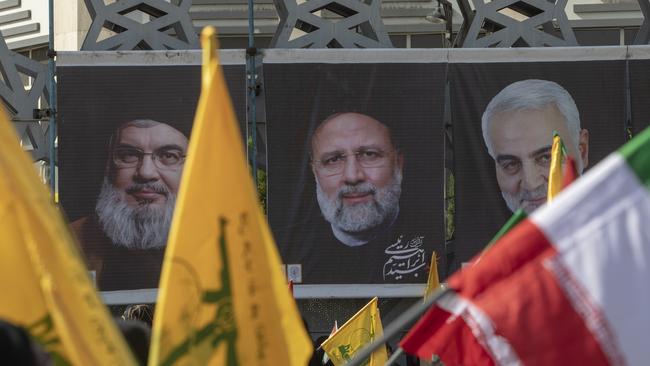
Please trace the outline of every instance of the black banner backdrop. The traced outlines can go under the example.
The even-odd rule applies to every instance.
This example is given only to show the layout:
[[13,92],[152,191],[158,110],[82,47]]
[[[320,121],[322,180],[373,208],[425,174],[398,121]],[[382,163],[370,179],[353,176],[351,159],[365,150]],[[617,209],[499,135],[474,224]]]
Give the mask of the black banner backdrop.
[[613,61],[538,62],[459,63],[450,65],[451,94],[455,166],[456,224],[454,246],[454,259],[450,266],[451,273],[479,252],[490,240],[512,214],[505,204],[496,177],[494,160],[489,156],[481,131],[481,117],[489,101],[503,88],[516,81],[528,79],[540,79],[554,81],[566,89],[573,97],[580,113],[581,127],[589,131],[588,169],[625,142],[625,120],[626,112],[625,81],[625,60]]
[[[490,99],[511,82],[534,78],[555,81],[567,89],[577,103],[583,127],[590,131],[589,168],[626,141],[625,118],[630,113],[634,133],[648,125],[648,85],[647,58],[625,60],[621,52],[595,49],[598,61],[573,60],[570,52],[496,50],[446,51],[400,50],[400,61],[386,61],[381,51],[359,63],[294,60],[277,50],[283,62],[264,62],[262,79],[268,136],[268,217],[284,263],[292,276],[299,274],[303,284],[388,284],[425,282],[431,253],[434,249],[441,257],[437,266],[443,279],[482,249],[511,214],[504,204],[496,178],[494,160],[487,154],[480,126],[481,115]],[[137,118],[148,118],[164,122],[184,133],[189,133],[199,92],[200,65],[155,65],[149,64],[97,66],[90,63],[58,67],[59,175],[61,205],[72,222],[92,215],[107,165],[109,136],[120,123]],[[392,140],[384,153],[395,161],[403,159],[399,214],[394,222],[383,224],[369,244],[353,248],[341,243],[324,217],[316,197],[316,174],[324,161],[321,156],[311,157],[313,133],[326,116],[349,111],[369,116],[392,130]],[[454,166],[447,165],[455,174],[456,229],[449,263],[445,262],[443,196],[445,83],[448,79],[450,87]],[[146,288],[156,287],[161,256],[149,261],[125,256],[118,264],[134,270],[111,270],[129,285],[99,286],[103,290]],[[224,66],[237,115],[242,125],[245,120],[246,77],[243,64]],[[337,158],[348,159],[351,154],[361,163],[359,147],[346,146]],[[499,55],[500,62],[486,62],[485,55]],[[394,144],[398,144],[402,155],[391,152]],[[449,51],[447,58],[435,56]],[[631,99],[627,100],[626,79]]]
[[[95,207],[108,165],[110,136],[121,124],[136,119],[150,119],[164,123],[189,137],[200,90],[200,65],[127,65],[93,66],[94,59],[87,65],[58,66],[59,180],[60,203],[80,241],[89,266],[95,273],[99,289],[103,291],[154,288],[158,286],[163,250],[130,250],[111,245],[97,221],[95,214]],[[224,71],[237,116],[241,122],[245,122],[245,70],[243,65],[225,65]],[[167,138],[175,133],[170,130],[165,130]]]
[[629,72],[630,90],[631,120],[632,134],[635,135],[642,131],[650,125],[650,60],[644,59],[633,59],[628,61]]
[[[266,96],[268,156],[269,220],[284,262],[290,274],[305,284],[347,284],[425,283],[432,250],[442,255],[444,246],[443,221],[443,121],[445,64],[401,63],[326,64],[264,64],[264,77]],[[316,195],[316,175],[325,193],[332,184],[337,193],[348,179],[344,177],[347,173],[342,171],[326,178],[319,172],[325,161],[323,157],[315,154],[311,165],[312,135],[322,121],[334,113],[354,112],[369,116],[387,126],[393,132],[392,143],[399,144],[403,159],[402,179],[398,218],[394,222],[388,219],[366,231],[371,239],[358,246],[344,245],[333,232],[332,225],[324,219]],[[336,160],[346,156],[345,169],[353,165],[347,155],[357,154],[357,163],[363,164],[359,154],[366,153],[363,141],[343,142],[352,133],[344,128],[326,138],[319,135],[319,146],[337,152]],[[381,183],[372,177],[378,167],[360,168],[364,177],[355,182],[346,182],[351,186],[362,183],[374,184],[378,191],[372,199],[379,203]],[[444,268],[444,258],[437,265]],[[347,199],[340,198],[339,205]],[[363,140],[369,136],[363,132]]]

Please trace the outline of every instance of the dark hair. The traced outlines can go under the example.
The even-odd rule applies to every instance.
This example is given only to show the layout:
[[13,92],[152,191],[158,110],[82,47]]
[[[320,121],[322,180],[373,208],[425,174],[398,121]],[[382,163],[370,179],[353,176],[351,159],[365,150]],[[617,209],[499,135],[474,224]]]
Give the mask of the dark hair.
[[48,356],[39,345],[28,334],[24,329],[6,321],[0,320],[0,364],[7,365],[24,365],[31,366],[46,365],[50,364],[50,360]]
[[117,322],[118,327],[125,339],[137,361],[141,365],[146,366],[148,361],[148,356],[151,334],[151,329],[147,324],[139,320],[123,319],[118,319]]
[[354,111],[348,111],[344,112],[336,112],[331,114],[320,122],[315,129],[309,139],[310,143],[310,150],[309,148],[310,160],[313,158],[313,145],[315,137],[317,136],[323,126],[332,120],[342,115],[349,114],[356,114],[368,117],[376,121],[380,124],[386,128],[389,138],[389,140],[394,149],[398,151],[401,150],[401,146],[393,131],[389,126],[378,119],[368,114]]

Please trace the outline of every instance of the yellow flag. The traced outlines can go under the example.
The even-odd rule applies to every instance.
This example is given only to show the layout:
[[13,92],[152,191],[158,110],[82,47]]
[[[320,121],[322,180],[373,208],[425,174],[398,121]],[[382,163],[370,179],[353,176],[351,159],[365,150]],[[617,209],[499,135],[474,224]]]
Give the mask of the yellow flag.
[[74,364],[79,365],[135,365],[136,363],[110,315],[98,296],[91,282],[84,264],[65,222],[52,201],[48,191],[39,178],[29,158],[21,148],[13,127],[0,111],[0,231],[2,246],[0,258],[0,317],[25,328],[52,356],[56,365]]
[[244,154],[244,147],[223,75],[211,43],[214,36],[213,28],[205,28],[201,35],[204,52],[210,53],[209,66],[202,69],[212,75],[201,79],[210,84],[203,86],[190,142],[162,272],[159,296],[154,322],[149,365],[306,365],[313,348],[281,270],[281,260],[256,197],[256,192]]
[[548,183],[547,202],[551,202],[556,195],[562,190],[562,163],[565,155],[564,148],[560,135],[554,130],[553,137],[553,141],[551,151],[551,158],[550,169],[548,179]]
[[[383,331],[378,307],[377,306],[377,296],[366,305],[343,325],[340,327],[336,333],[323,342],[322,347],[329,357],[335,366],[340,366],[352,359],[355,353],[376,338],[382,335]],[[361,365],[378,366],[383,366],[387,361],[387,357],[386,346],[381,346]]]
[[439,277],[437,267],[437,260],[435,250],[432,254],[431,261],[427,283],[424,294],[424,299],[425,299],[437,290],[440,286]]

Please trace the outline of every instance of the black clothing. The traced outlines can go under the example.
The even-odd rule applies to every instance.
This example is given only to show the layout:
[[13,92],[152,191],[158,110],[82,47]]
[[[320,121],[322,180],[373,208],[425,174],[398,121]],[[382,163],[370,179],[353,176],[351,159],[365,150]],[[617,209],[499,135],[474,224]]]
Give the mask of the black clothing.
[[143,250],[133,250],[114,245],[104,233],[95,216],[82,218],[72,223],[72,230],[76,235],[86,260],[89,270],[94,271],[97,288],[102,291],[141,289],[157,288],[164,255],[164,248]]
[[[427,279],[429,263],[434,245],[432,231],[421,224],[422,229],[417,229],[413,222],[406,222],[401,215],[391,226],[380,231],[374,239],[367,243],[356,247],[347,246],[339,241],[332,232],[331,225],[322,218],[313,219],[300,225],[299,230],[294,230],[283,235],[278,235],[279,246],[284,249],[283,257],[287,264],[302,264],[302,283],[335,284],[353,283],[358,284],[407,283],[424,283]],[[284,238],[288,238],[287,242],[279,242]]]

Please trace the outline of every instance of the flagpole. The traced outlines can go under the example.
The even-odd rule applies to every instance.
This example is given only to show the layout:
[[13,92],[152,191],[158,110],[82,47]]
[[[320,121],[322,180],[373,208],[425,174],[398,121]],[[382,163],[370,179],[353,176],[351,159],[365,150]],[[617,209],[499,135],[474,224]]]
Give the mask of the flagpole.
[[[351,361],[345,364],[347,366],[359,366],[378,348],[387,342],[387,340],[399,333],[405,327],[410,325],[431,307],[431,306],[453,290],[445,288],[438,290],[429,297],[423,302],[419,302],[410,307],[409,309],[388,325],[382,335],[356,353]],[[401,348],[400,348],[394,353],[398,353]]]
[[56,168],[57,164],[56,151],[56,138],[57,134],[56,129],[56,94],[55,69],[55,59],[56,53],[54,50],[54,0],[49,0],[48,3],[49,8],[48,19],[48,29],[49,33],[48,38],[48,77],[50,85],[49,98],[48,102],[50,111],[49,121],[48,125],[49,129],[49,141],[50,145],[49,154],[50,166],[49,177],[52,199],[56,201]]
[[398,347],[392,354],[390,358],[387,360],[386,365],[387,366],[391,366],[392,364],[396,362],[397,358],[399,358],[404,352],[404,350],[400,347]]

